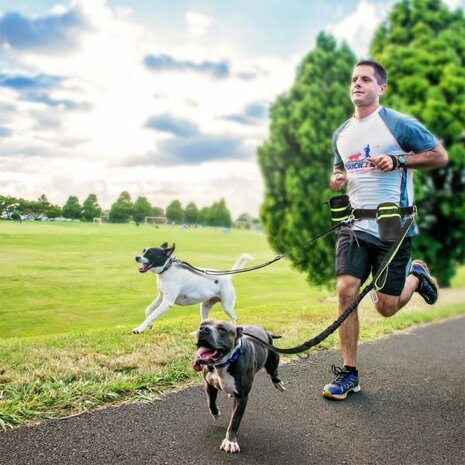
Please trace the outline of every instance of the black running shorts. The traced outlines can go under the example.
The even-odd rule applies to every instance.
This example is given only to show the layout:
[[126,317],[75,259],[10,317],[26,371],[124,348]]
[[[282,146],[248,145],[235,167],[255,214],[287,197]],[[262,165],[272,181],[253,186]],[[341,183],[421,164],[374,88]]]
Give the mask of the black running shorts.
[[[336,256],[335,263],[337,276],[344,275],[349,275],[360,279],[362,284],[366,281],[370,274],[376,274],[382,262],[392,245],[392,242],[383,242],[378,238],[367,233],[359,231],[352,231],[348,228],[340,229],[336,245]],[[411,254],[411,237],[406,237],[403,242],[397,253],[388,267],[387,275],[381,276],[380,282],[385,285],[380,289],[382,293],[395,296],[399,296],[403,290],[407,273],[410,268]]]

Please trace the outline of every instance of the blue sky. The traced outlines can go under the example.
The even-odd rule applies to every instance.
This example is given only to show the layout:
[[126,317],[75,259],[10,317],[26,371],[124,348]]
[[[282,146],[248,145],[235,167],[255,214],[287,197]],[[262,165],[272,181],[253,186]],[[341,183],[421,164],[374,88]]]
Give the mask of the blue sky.
[[[263,194],[263,184],[255,157],[256,148],[267,138],[269,104],[292,85],[297,64],[314,47],[317,34],[323,30],[331,33],[340,41],[345,40],[360,57],[366,57],[371,35],[395,2],[391,0],[332,0],[324,2],[309,0],[197,0],[188,1],[66,0],[60,3],[46,0],[0,0],[0,193],[34,199],[45,193],[51,202],[62,205],[70,195],[77,195],[82,203],[89,193],[95,193],[103,207],[109,208],[123,190],[128,190],[134,201],[138,195],[145,195],[153,205],[165,207],[175,198],[186,204],[192,200],[202,207],[224,197],[234,216],[246,212],[257,215]],[[446,0],[450,8],[464,8],[464,0]]]

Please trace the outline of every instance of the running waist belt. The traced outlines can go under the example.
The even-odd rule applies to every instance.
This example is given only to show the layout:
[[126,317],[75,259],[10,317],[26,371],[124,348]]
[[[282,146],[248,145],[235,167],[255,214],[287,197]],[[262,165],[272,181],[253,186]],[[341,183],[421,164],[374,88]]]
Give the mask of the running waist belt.
[[[367,219],[376,219],[379,215],[379,209],[377,208],[375,209],[353,209],[352,213],[356,219],[360,220]],[[398,208],[400,215],[410,215],[416,211],[416,206],[410,206],[408,207],[402,207]]]

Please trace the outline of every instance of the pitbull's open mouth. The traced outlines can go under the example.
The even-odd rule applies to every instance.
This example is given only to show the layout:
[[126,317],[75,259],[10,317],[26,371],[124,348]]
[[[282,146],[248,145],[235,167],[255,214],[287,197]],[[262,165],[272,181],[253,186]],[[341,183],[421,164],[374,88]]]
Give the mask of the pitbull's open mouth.
[[197,371],[201,371],[201,364],[213,364],[219,361],[224,355],[224,350],[212,347],[207,343],[200,340],[197,345],[199,347],[195,355],[194,363],[193,368]]
[[144,273],[151,269],[154,265],[150,263],[149,263],[142,265],[138,270],[140,273]]

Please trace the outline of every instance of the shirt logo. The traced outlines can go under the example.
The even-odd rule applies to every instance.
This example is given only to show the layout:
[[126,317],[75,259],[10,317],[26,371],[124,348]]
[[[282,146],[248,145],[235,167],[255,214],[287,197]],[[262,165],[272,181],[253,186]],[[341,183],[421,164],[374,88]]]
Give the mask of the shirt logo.
[[363,149],[363,154],[360,152],[353,154],[349,155],[345,163],[345,167],[346,171],[351,172],[356,172],[365,171],[373,168],[372,164],[370,161],[371,156],[370,155],[370,146],[368,143]]

